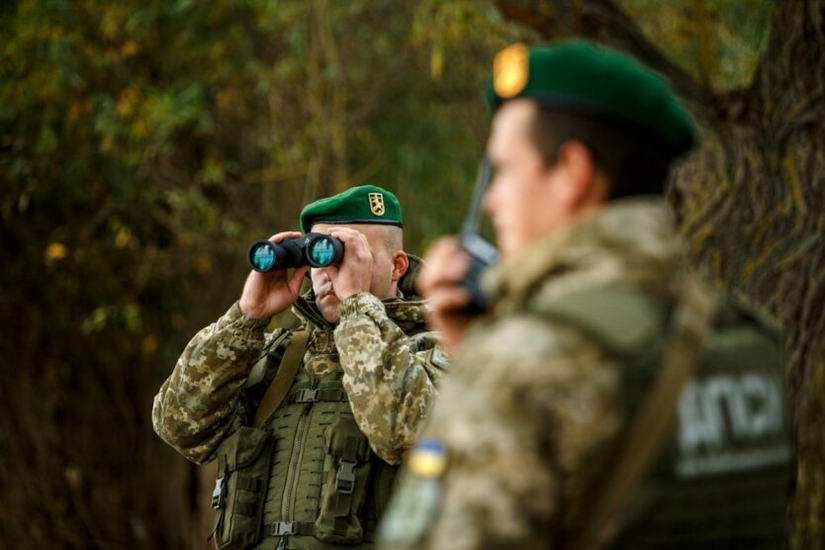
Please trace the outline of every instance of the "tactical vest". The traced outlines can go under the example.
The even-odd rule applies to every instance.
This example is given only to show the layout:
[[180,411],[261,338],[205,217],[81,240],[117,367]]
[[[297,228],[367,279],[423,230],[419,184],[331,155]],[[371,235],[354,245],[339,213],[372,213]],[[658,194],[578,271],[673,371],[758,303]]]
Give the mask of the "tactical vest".
[[[683,388],[677,406],[677,417],[673,431],[642,482],[635,490],[623,508],[619,535],[610,548],[634,550],[674,548],[785,548],[787,495],[792,478],[793,446],[785,402],[784,357],[777,331],[771,322],[729,295],[720,295],[716,319],[694,375]],[[577,328],[601,344],[608,357],[622,366],[623,402],[629,419],[654,378],[667,338],[672,305],[668,300],[635,290],[610,289],[565,297],[535,313]],[[600,478],[590,480],[591,489],[564,522],[573,531],[585,521],[589,503],[599,498]],[[606,453],[601,464],[605,480],[611,466],[610,453]]]
[[[213,536],[218,549],[277,548],[316,550],[340,545],[360,549],[372,548],[378,519],[387,503],[397,469],[377,457],[370,448],[366,437],[358,428],[342,384],[343,371],[339,368],[322,379],[313,378],[302,368],[298,373],[285,400],[260,430],[246,425],[223,442],[217,450],[218,476],[212,506],[219,512]],[[262,360],[280,359],[280,355],[274,353]]]

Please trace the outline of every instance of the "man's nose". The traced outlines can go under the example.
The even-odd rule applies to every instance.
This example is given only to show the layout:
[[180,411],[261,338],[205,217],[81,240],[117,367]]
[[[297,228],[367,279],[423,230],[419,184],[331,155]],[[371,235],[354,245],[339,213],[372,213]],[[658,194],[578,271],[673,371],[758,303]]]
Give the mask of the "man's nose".
[[312,278],[320,282],[324,283],[331,280],[331,279],[328,273],[327,268],[314,268],[312,271]]
[[494,205],[496,191],[497,187],[495,184],[495,179],[490,182],[490,183],[482,198],[481,209],[488,214],[492,214],[494,209],[495,203]]

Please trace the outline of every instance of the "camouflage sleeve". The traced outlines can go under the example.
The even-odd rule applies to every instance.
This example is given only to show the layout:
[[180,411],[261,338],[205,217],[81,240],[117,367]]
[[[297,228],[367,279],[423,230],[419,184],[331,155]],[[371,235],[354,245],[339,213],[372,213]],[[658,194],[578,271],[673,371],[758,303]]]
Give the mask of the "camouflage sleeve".
[[426,417],[428,409],[436,393],[436,387],[445,367],[445,355],[437,345],[434,333],[425,333],[409,337],[388,317],[381,301],[368,293],[359,293],[344,300],[339,306],[340,320],[335,332],[335,340],[344,374],[343,383],[348,395],[355,418],[375,453],[390,464],[400,464],[402,455],[412,444]]
[[154,429],[161,438],[188,459],[198,464],[209,463],[222,439],[233,432],[244,422],[246,415],[243,392],[243,387],[254,359],[260,354],[265,342],[265,329],[269,321],[243,317],[237,302],[218,321],[203,329],[191,340],[178,360],[171,375],[162,385],[154,400],[152,415]]
[[[446,379],[424,436],[441,440],[448,450],[448,468],[444,475],[442,505],[429,532],[426,548],[452,549],[545,547],[567,520],[568,506],[579,500],[594,460],[616,435],[623,420],[617,397],[620,381],[619,370],[604,358],[599,348],[577,332],[534,317],[513,317],[474,329],[458,354],[456,366]],[[405,499],[403,491],[395,497]]]

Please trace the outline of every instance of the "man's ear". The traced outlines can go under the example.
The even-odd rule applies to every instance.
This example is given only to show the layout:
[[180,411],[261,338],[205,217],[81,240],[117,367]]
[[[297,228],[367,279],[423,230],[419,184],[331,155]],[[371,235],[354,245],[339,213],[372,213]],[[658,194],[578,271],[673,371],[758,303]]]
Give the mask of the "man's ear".
[[401,250],[398,250],[393,253],[392,260],[393,267],[392,274],[392,281],[395,282],[399,281],[407,271],[409,267],[409,259],[405,252]]
[[589,148],[580,142],[572,140],[562,144],[558,153],[558,167],[566,173],[567,187],[565,191],[570,204],[576,207],[586,206],[594,202],[602,202],[605,192],[603,179]]

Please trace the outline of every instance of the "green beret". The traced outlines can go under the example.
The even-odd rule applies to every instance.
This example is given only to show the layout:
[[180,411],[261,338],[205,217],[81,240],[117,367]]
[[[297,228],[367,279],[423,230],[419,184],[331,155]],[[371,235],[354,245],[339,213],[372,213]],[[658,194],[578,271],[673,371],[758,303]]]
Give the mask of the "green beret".
[[677,156],[688,150],[694,143],[696,130],[691,118],[681,101],[674,95],[665,79],[632,58],[615,50],[582,41],[565,41],[550,46],[528,47],[517,43],[499,52],[494,60],[493,75],[487,89],[495,110],[506,100],[525,97],[532,98],[546,104],[558,106],[560,110],[580,112],[627,123],[629,128],[648,132],[661,141],[670,154]]
[[393,194],[379,187],[372,185],[366,185],[351,188],[346,191],[334,196],[318,200],[304,207],[300,216],[301,229],[305,232],[309,232],[312,226],[317,223],[338,224],[380,224],[402,226],[402,216],[399,201]]

